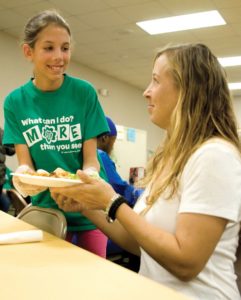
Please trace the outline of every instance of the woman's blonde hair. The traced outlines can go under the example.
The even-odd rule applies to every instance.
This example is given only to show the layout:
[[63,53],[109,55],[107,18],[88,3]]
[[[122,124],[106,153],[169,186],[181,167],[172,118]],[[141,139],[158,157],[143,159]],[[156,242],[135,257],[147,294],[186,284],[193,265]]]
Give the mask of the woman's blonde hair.
[[[230,94],[225,73],[217,59],[212,53],[208,47],[202,44],[188,44],[182,45],[166,47],[156,54],[155,62],[163,53],[168,58],[169,70],[180,93],[176,106],[172,114],[169,131],[163,145],[159,147],[148,164],[145,178],[139,184],[144,187],[150,184],[150,194],[146,202],[150,205],[165,191],[166,198],[169,199],[177,193],[179,185],[179,179],[184,167],[192,153],[202,144],[209,139],[213,137],[220,137],[230,142],[240,150],[240,147],[235,117]],[[168,167],[168,171],[164,171]]]

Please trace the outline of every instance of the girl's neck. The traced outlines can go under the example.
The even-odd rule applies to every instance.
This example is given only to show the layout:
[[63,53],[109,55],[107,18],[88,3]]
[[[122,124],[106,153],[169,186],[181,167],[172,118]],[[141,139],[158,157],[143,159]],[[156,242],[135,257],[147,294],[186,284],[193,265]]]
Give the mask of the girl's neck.
[[35,86],[42,91],[46,92],[49,91],[54,91],[61,87],[62,84],[64,80],[64,75],[62,78],[55,81],[51,81],[47,80],[46,81],[40,80],[37,79],[39,78],[34,78],[33,81],[32,81]]

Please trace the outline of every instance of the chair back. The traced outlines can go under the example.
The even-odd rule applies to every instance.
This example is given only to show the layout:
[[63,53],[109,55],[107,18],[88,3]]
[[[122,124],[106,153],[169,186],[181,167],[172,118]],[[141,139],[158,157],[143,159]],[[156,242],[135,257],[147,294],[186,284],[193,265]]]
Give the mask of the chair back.
[[36,206],[30,204],[22,210],[18,215],[17,218],[18,218],[45,231],[54,235],[60,238],[65,239],[67,231],[67,223],[64,214],[60,211],[56,209],[50,208],[44,208]]
[[14,210],[14,216],[16,217],[28,204],[22,195],[14,189],[10,189],[6,191],[6,193]]

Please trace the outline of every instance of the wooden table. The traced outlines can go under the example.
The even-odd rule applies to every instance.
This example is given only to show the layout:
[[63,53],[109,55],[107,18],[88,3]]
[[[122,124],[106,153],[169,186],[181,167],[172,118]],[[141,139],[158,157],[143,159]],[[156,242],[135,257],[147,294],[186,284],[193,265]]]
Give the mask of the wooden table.
[[[45,232],[44,234],[44,240],[40,242],[9,245],[0,245],[0,299],[5,300],[63,300],[70,300],[74,299],[89,300],[140,300],[144,299],[184,300],[187,298],[157,283],[82,249]],[[33,226],[0,211],[0,233],[4,233],[24,230],[35,229]]]

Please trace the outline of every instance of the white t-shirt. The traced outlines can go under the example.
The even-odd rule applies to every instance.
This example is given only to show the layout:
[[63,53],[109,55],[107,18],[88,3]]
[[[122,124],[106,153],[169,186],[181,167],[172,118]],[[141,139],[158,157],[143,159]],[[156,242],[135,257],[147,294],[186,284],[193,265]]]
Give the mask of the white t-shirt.
[[[144,218],[150,223],[171,233],[175,233],[177,213],[197,213],[221,217],[229,220],[225,230],[212,255],[203,269],[196,278],[188,282],[183,282],[169,272],[160,265],[141,248],[141,263],[139,273],[185,294],[191,299],[213,300],[222,299],[236,300],[240,298],[236,283],[236,276],[234,273],[233,265],[238,239],[241,217],[241,159],[239,154],[235,148],[230,144],[220,139],[213,139],[204,144],[191,156],[186,165],[182,174],[180,184],[180,191],[176,197],[170,200],[166,200],[161,197],[157,200],[145,215]],[[145,200],[148,193],[148,188],[143,194],[136,204],[134,210],[139,213],[146,207]]]

